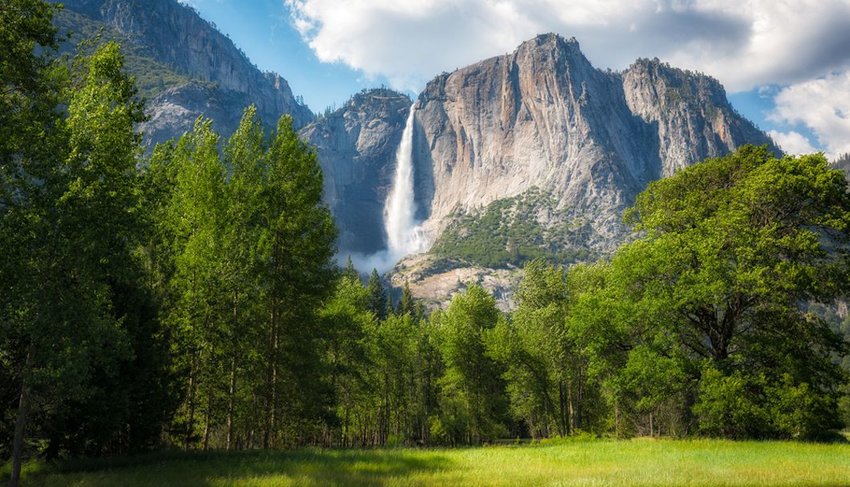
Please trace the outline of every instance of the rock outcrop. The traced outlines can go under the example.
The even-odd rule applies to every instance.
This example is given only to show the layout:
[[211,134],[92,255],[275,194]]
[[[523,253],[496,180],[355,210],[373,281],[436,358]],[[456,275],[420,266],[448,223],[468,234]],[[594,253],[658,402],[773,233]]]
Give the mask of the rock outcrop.
[[274,127],[282,114],[292,115],[294,126],[300,128],[314,119],[313,113],[295,98],[287,82],[278,74],[261,72],[231,40],[202,18],[190,7],[173,0],[63,0],[64,8],[57,23],[63,30],[91,35],[101,28],[105,36],[120,40],[127,56],[128,69],[147,86],[147,106],[151,121],[141,127],[148,143],[153,144],[181,134],[201,115],[214,119],[216,128],[226,135],[235,129],[245,107],[252,103],[257,106],[259,116],[267,126]]
[[720,84],[707,76],[677,70],[657,61],[640,60],[622,73],[598,70],[582,55],[577,42],[550,33],[525,42],[513,53],[484,61],[432,80],[416,101],[417,143],[416,160],[420,206],[428,209],[428,225],[437,236],[454,214],[468,212],[500,199],[516,196],[535,186],[554,196],[560,209],[566,210],[569,217],[587,219],[594,230],[586,244],[605,249],[616,247],[623,232],[619,215],[649,182],[708,157],[720,156],[746,143],[771,144],[770,139],[733,111]]

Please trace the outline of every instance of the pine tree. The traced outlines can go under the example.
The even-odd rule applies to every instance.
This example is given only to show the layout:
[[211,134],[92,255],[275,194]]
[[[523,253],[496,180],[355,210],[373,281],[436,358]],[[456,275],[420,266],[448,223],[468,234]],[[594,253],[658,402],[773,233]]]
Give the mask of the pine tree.
[[381,321],[387,317],[386,306],[387,295],[386,293],[380,277],[376,269],[373,269],[370,275],[367,285],[367,290],[369,297],[369,308]]
[[356,269],[353,263],[351,256],[349,255],[347,259],[346,265],[343,271],[343,276],[353,280],[360,280],[360,274]]
[[405,282],[397,308],[397,314],[402,315],[408,314],[412,317],[416,318],[416,304],[409,286],[409,282]]

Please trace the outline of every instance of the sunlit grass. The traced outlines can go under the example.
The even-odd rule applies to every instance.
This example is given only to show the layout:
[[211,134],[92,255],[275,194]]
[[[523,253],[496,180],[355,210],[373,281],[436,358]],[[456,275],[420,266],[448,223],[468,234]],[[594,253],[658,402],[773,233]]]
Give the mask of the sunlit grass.
[[93,487],[107,486],[148,487],[183,486],[238,486],[242,487],[301,486],[509,486],[517,485],[554,486],[580,485],[585,486],[622,485],[657,486],[736,486],[797,485],[850,486],[850,444],[815,444],[784,442],[737,442],[710,440],[685,441],[637,439],[628,441],[598,440],[551,442],[532,445],[459,449],[329,450],[304,450],[293,452],[244,452],[228,454],[158,454],[122,460],[110,466],[104,463],[79,464],[61,467],[42,467],[27,472],[25,485]]

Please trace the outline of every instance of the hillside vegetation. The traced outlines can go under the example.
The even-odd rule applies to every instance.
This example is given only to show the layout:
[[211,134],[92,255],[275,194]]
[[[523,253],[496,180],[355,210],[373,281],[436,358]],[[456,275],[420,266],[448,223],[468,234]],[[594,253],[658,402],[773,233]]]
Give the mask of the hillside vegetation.
[[589,260],[593,255],[586,247],[586,240],[591,233],[586,222],[573,221],[566,216],[566,211],[557,209],[554,197],[535,188],[519,196],[497,200],[476,212],[456,215],[431,249],[433,254],[444,259],[459,259],[469,264],[492,268],[511,266],[520,267],[531,260],[540,259],[564,264]]

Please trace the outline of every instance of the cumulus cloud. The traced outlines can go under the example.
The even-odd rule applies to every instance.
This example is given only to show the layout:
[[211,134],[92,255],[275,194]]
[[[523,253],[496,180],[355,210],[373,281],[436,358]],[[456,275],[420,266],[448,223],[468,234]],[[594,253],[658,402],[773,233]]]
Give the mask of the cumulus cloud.
[[[831,157],[850,152],[850,70],[842,73],[834,73],[821,78],[791,85],[781,90],[775,97],[776,108],[769,114],[769,119],[775,122],[789,124],[803,124],[812,131]],[[802,142],[785,133],[789,145]],[[785,147],[779,138],[774,137],[781,146]]]
[[622,69],[638,57],[658,57],[685,68],[700,70],[716,77],[732,91],[743,91],[762,84],[792,84],[850,66],[850,0],[391,0],[284,0],[295,20],[296,26],[322,61],[340,62],[373,76],[386,76],[396,88],[415,89],[441,71],[446,71],[513,50],[521,42],[547,31],[577,38],[591,61],[597,66]]
[[795,131],[783,132],[772,130],[767,133],[782,150],[789,154],[796,155],[812,153],[818,151],[812,145],[808,138],[801,134]]

